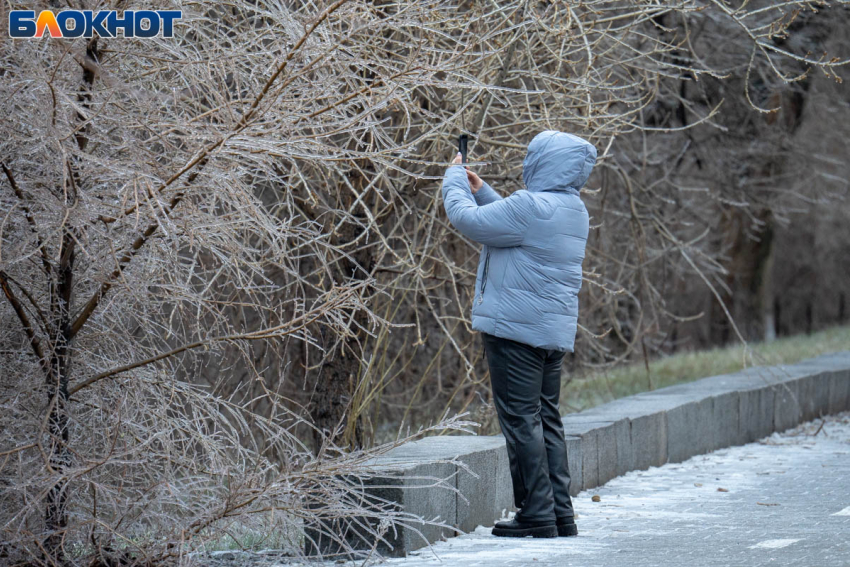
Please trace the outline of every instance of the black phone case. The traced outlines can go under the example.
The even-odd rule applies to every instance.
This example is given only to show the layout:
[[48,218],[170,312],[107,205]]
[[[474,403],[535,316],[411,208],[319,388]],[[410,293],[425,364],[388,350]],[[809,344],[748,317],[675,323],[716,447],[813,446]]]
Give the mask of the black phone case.
[[459,137],[459,141],[458,145],[459,151],[462,156],[462,163],[467,163],[467,159],[468,135],[466,134],[461,134]]

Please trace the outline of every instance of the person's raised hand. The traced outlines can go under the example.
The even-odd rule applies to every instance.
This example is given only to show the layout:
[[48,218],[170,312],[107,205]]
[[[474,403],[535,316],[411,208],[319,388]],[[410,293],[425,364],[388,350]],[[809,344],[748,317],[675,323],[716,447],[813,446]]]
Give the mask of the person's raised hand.
[[[476,193],[483,185],[483,180],[476,174],[469,170],[468,166],[463,166],[466,170],[468,180],[472,193]],[[451,163],[453,165],[458,165],[462,164],[462,155],[459,151]]]
[[471,171],[466,166],[466,170],[468,180],[472,193],[476,193],[483,185],[483,180],[476,174]]

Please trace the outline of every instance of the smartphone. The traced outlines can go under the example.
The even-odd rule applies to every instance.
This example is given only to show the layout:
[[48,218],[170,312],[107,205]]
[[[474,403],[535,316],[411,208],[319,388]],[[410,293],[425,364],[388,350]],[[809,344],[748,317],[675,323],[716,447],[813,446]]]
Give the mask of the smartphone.
[[462,156],[462,163],[467,163],[468,145],[468,134],[461,134],[459,137],[458,146],[458,150]]

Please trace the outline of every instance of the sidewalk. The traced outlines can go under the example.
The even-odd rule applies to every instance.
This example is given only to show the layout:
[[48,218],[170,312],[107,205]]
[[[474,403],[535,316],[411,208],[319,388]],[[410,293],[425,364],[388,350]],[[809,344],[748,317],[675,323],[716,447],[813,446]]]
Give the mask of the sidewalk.
[[[574,538],[540,539],[520,539],[492,537],[490,528],[480,526],[473,532],[413,552],[407,558],[387,560],[383,565],[394,567],[448,566],[453,567],[544,566],[575,567],[739,566],[850,567],[850,411],[821,420],[817,420],[747,445],[723,449],[682,462],[628,473],[598,488],[580,493],[574,500],[580,535]],[[590,500],[598,494],[600,502]]]

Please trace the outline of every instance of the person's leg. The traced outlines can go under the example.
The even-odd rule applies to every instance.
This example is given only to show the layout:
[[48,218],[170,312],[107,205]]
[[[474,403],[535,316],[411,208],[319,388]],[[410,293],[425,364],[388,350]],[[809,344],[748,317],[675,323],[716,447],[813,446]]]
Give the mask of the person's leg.
[[497,416],[501,430],[506,440],[506,446],[512,483],[514,503],[516,508],[520,509],[525,498],[525,489],[522,484],[518,466],[518,461],[515,449],[516,443],[512,429],[508,424],[504,409],[507,396],[507,373],[501,370],[504,366],[501,350],[501,342],[498,337],[482,332],[481,334],[489,367],[491,387]]
[[549,478],[547,454],[545,449],[540,411],[541,392],[545,351],[528,345],[482,333],[489,366],[494,401],[502,430],[506,440],[514,490],[515,505],[520,509],[516,516],[516,520],[530,522],[555,521],[554,499]]
[[559,521],[574,517],[572,502],[569,492],[571,481],[568,470],[567,452],[566,448],[563,425],[559,411],[559,402],[561,382],[561,371],[564,352],[551,350],[544,363],[541,402],[541,416],[548,463],[549,477],[553,492],[555,514]]

